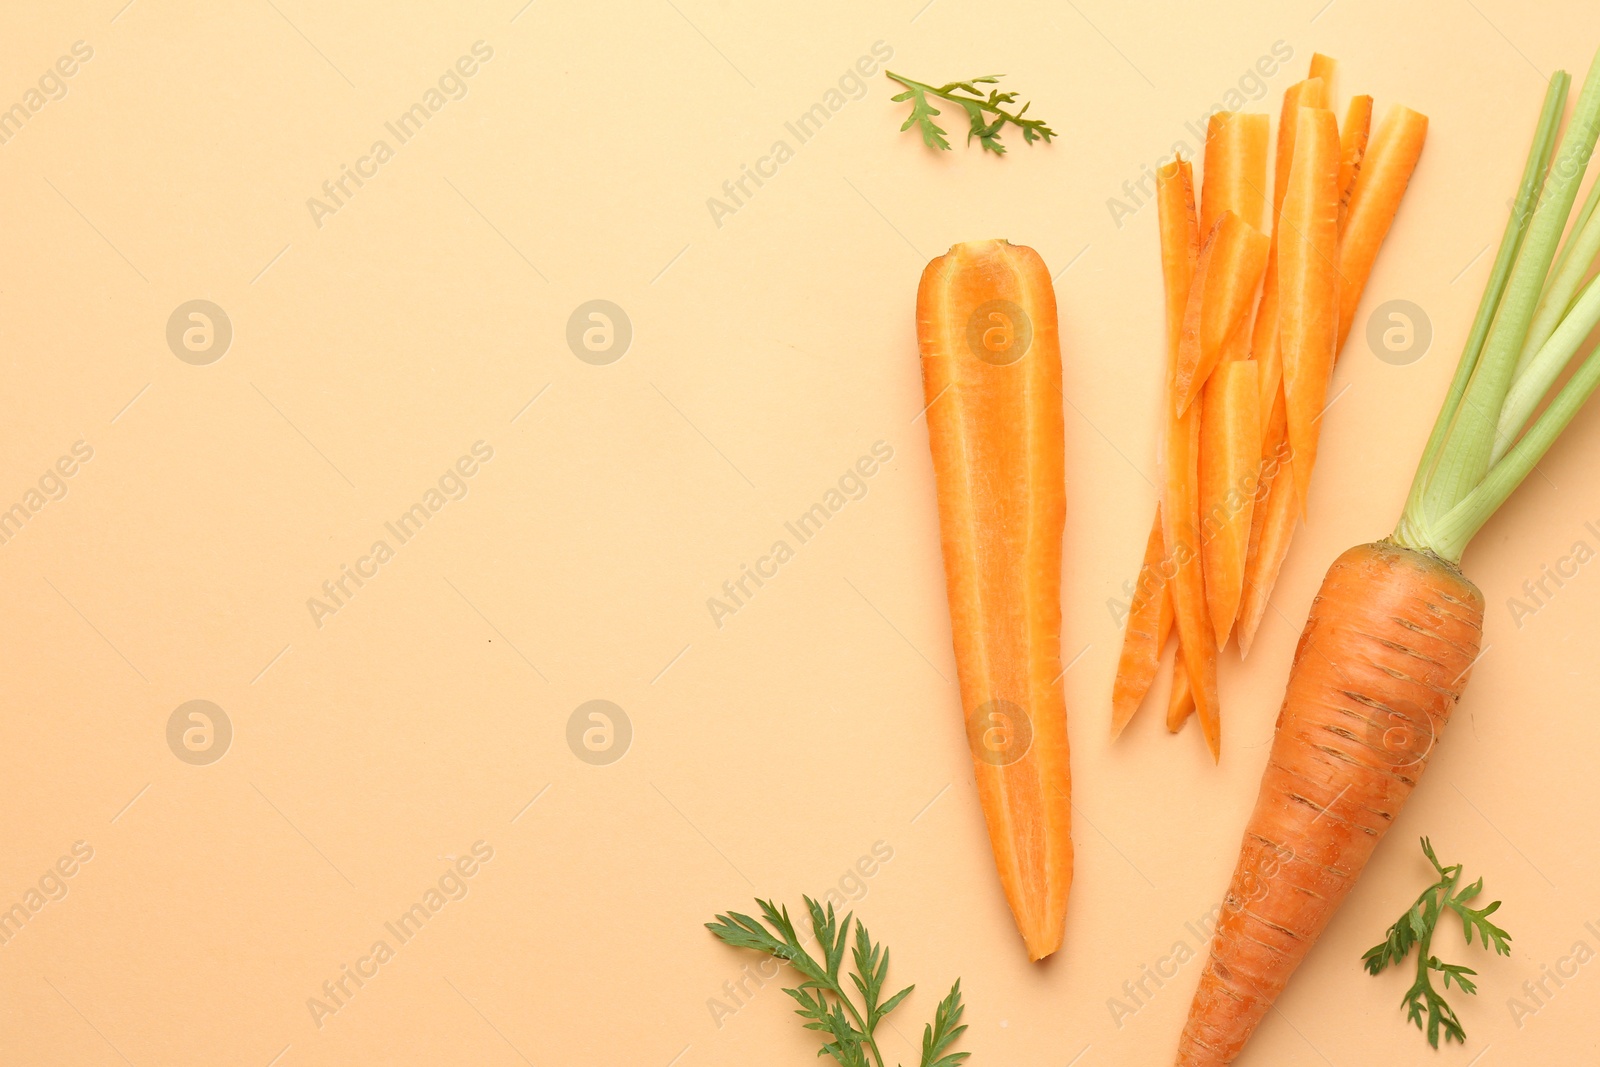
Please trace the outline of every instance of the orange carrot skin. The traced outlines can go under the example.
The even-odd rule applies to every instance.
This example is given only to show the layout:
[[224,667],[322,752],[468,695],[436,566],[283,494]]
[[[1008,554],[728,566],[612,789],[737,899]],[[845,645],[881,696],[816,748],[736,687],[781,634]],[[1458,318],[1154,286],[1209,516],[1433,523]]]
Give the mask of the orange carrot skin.
[[1141,705],[1157,672],[1173,621],[1171,599],[1164,570],[1166,563],[1161,518],[1158,506],[1127,618],[1123,645],[1113,691],[1112,738],[1116,738]]
[[1341,349],[1354,321],[1356,309],[1379,250],[1391,226],[1422,151],[1428,127],[1428,117],[1397,104],[1377,128],[1368,143],[1352,189],[1341,236],[1338,265],[1340,279],[1340,319],[1337,349]]
[[1219,648],[1225,646],[1237,615],[1242,590],[1262,442],[1257,388],[1258,367],[1254,359],[1225,362],[1214,371],[1204,391],[1200,445],[1199,476],[1203,565],[1208,609]]
[[1167,727],[1169,732],[1176,733],[1181,729],[1187,719],[1196,709],[1189,675],[1180,646],[1176,651],[1167,714]]
[[1269,760],[1179,1048],[1177,1067],[1223,1067],[1233,1061],[1349,891],[1417,782],[1465,685],[1482,638],[1484,598],[1458,569],[1422,553],[1383,542],[1351,548],[1335,561],[1325,578],[1298,645]]
[[1002,885],[1031,959],[1038,960],[1060,947],[1073,865],[1068,744],[1061,674],[1061,552],[1065,518],[1064,437],[1057,311],[1049,272],[1036,252],[1001,240],[959,244],[927,266],[918,291],[917,322],[959,686],[979,793]]
[[1195,701],[1205,737],[1214,759],[1220,758],[1220,721],[1216,672],[1217,648],[1206,607],[1199,534],[1198,455],[1200,422],[1203,403],[1192,403],[1180,414],[1176,384],[1181,355],[1181,338],[1198,328],[1204,291],[1205,264],[1197,256],[1199,237],[1193,194],[1192,174],[1185,160],[1158,171],[1157,194],[1161,221],[1163,268],[1167,299],[1169,362],[1162,505],[1163,537],[1175,564],[1171,585],[1175,622],[1195,686]]

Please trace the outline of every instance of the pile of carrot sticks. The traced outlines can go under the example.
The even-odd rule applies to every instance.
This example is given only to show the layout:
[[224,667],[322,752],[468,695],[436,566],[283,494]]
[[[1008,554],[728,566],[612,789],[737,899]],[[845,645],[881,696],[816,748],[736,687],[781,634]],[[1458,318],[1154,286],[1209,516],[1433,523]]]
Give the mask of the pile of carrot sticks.
[[1299,517],[1303,516],[1332,369],[1351,327],[1359,299],[1423,148],[1428,118],[1398,105],[1372,130],[1372,96],[1355,96],[1348,101],[1342,128],[1333,109],[1334,60],[1317,53],[1306,78],[1284,93],[1268,199],[1269,127],[1267,114],[1218,112],[1209,119],[1197,213],[1191,162],[1180,157],[1159,168],[1157,182],[1167,348],[1160,499],[1133,596],[1113,693],[1113,738],[1145,701],[1172,631],[1178,636],[1167,714],[1167,728],[1176,733],[1194,712],[1214,759],[1220,758],[1221,734],[1216,660],[1235,632],[1241,655],[1249,653]]

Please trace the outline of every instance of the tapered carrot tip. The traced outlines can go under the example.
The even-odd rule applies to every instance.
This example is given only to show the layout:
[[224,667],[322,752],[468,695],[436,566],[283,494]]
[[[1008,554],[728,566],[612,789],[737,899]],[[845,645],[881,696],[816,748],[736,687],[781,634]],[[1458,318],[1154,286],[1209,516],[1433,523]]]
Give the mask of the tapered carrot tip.
[[1482,638],[1483,597],[1459,570],[1427,554],[1384,542],[1350,548],[1328,570],[1297,648],[1269,759],[1178,1050],[1177,1067],[1223,1067],[1233,1062],[1351,888],[1422,774],[1467,681]]
[[1061,657],[1061,553],[1065,516],[1063,407],[1056,305],[1048,269],[1034,250],[1001,240],[959,244],[927,266],[917,293],[917,326],[948,598],[962,710],[978,791],[1003,891],[1032,960],[1048,955],[1061,944],[1072,871],[1070,780]]

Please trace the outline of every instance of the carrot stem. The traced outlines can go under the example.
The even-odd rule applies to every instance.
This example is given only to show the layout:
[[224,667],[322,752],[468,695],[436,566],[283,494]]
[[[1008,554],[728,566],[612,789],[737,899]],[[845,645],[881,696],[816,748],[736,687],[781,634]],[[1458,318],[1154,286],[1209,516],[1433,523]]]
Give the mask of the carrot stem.
[[1426,537],[1416,526],[1424,512],[1425,498],[1437,460],[1479,358],[1544,181],[1572,79],[1566,71],[1557,71],[1550,81],[1527,158],[1519,189],[1461,358],[1421,458],[1395,536],[1397,543],[1422,548]]

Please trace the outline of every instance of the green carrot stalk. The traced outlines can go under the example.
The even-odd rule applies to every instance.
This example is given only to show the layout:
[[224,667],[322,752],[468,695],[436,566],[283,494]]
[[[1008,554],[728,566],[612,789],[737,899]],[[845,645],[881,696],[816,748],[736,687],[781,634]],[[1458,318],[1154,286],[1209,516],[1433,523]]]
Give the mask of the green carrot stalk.
[[1431,515],[1442,515],[1462,500],[1487,474],[1500,413],[1539,298],[1600,129],[1600,57],[1597,53],[1549,173],[1481,354],[1453,420],[1423,502]]
[[1538,198],[1559,129],[1571,79],[1565,71],[1559,71],[1551,78],[1516,198],[1457,370],[1421,458],[1397,534],[1405,534],[1409,515],[1421,514],[1423,495],[1429,485],[1439,453],[1474,370]]

